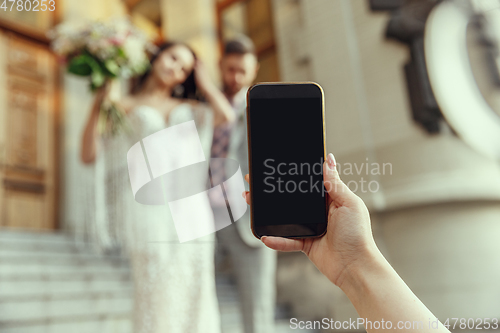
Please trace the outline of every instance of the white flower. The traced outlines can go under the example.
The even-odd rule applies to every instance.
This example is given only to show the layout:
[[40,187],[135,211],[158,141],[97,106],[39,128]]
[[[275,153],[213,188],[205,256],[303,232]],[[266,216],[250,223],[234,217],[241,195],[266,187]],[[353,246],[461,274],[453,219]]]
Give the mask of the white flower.
[[145,46],[142,40],[134,36],[129,36],[123,45],[123,50],[127,56],[129,65],[133,71],[139,70],[143,67],[145,62],[148,60],[145,51]]

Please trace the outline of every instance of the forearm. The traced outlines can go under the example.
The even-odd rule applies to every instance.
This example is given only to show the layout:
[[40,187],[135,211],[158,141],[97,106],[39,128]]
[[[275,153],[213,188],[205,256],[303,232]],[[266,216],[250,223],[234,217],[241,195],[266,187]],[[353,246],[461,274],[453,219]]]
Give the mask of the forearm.
[[217,125],[227,122],[231,122],[234,120],[235,116],[234,112],[230,104],[225,96],[214,86],[205,91],[205,96],[214,111],[214,124]]
[[97,139],[98,137],[97,128],[99,117],[100,107],[100,103],[95,103],[92,110],[85,127],[82,139],[81,152],[81,159],[83,163],[88,164],[93,163],[95,160],[97,152]]
[[[377,249],[369,252],[366,261],[357,263],[349,267],[342,282],[341,287],[353,304],[361,318],[373,324],[364,324],[368,332],[392,332],[396,331],[413,332],[428,332],[436,333],[449,332],[440,322],[437,328],[430,325],[430,321],[435,322],[436,318],[431,312],[414,294]],[[383,319],[385,323],[384,327],[379,326]]]

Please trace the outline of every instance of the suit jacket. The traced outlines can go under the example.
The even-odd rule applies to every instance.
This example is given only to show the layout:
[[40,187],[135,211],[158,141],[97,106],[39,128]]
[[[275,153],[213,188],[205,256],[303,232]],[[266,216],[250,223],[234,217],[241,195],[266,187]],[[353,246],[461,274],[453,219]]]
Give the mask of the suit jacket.
[[[247,131],[246,116],[246,93],[249,88],[244,88],[234,97],[233,108],[236,114],[236,119],[231,132],[228,154],[228,158],[236,160],[239,162],[242,174],[245,175],[249,172],[248,161]],[[262,242],[253,235],[250,226],[250,209],[249,206],[246,212],[238,221],[235,222],[239,234],[242,239],[247,245],[252,247],[263,246]],[[245,181],[245,185],[248,190],[248,185]]]

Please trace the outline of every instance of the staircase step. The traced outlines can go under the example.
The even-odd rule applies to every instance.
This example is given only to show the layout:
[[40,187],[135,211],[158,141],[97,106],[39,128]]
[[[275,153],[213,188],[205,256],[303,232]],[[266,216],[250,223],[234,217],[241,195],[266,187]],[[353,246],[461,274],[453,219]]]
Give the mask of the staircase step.
[[129,280],[113,279],[109,280],[35,280],[31,281],[27,280],[13,281],[15,280],[2,280],[0,284],[0,298],[27,295],[45,295],[71,293],[78,293],[88,291],[97,292],[116,291],[131,290],[131,283]]
[[88,266],[99,265],[107,265],[111,264],[120,265],[129,264],[125,259],[118,259],[116,258],[112,259],[104,257],[94,256],[90,255],[84,256],[70,256],[66,257],[62,256],[52,256],[44,254],[37,254],[39,255],[28,256],[10,255],[0,256],[0,265],[4,264],[15,265],[21,265],[35,263],[42,263],[46,265],[75,265],[75,264]]
[[130,271],[129,266],[111,265],[97,265],[93,266],[79,265],[78,264],[62,266],[52,265],[51,266],[40,263],[33,263],[29,264],[27,263],[19,265],[0,264],[0,273],[8,275],[35,274],[43,274],[47,273],[52,274],[62,274],[71,273],[69,274],[77,273],[84,274],[89,271],[95,272],[112,273],[125,273]]
[[14,229],[0,228],[0,243],[4,241],[13,241],[11,240],[20,241],[28,241],[36,243],[51,242],[59,243],[74,244],[74,241],[70,235],[62,232],[44,231],[37,231]]
[[122,313],[120,314],[110,314],[88,315],[61,317],[53,317],[45,319],[36,319],[28,321],[16,321],[0,322],[0,331],[4,333],[90,333],[102,332],[111,333],[132,333],[131,313]]
[[13,303],[17,302],[38,301],[62,300],[81,299],[93,299],[116,298],[127,298],[131,296],[130,290],[123,290],[121,291],[115,291],[97,292],[87,291],[83,293],[69,293],[49,295],[41,294],[33,294],[19,295],[4,297],[0,299],[0,303]]
[[[93,246],[93,244],[73,241],[66,242],[64,241],[59,242],[47,241],[40,241],[36,242],[28,239],[24,240],[12,239],[4,239],[0,239],[0,251],[26,253],[42,253],[59,254],[57,253],[68,254],[96,255],[103,256],[103,254],[98,252],[97,247]],[[115,257],[116,255],[105,254],[106,257]]]
[[19,321],[46,320],[47,318],[58,317],[78,316],[85,315],[113,314],[130,313],[133,306],[132,295],[121,294],[122,297],[108,298],[104,297],[92,298],[44,299],[32,297],[28,300],[20,301],[4,301],[0,302],[0,323],[15,321]]
[[9,231],[5,232],[3,228],[0,228],[0,250],[15,250],[21,252],[34,252],[69,253],[96,254],[97,252],[96,248],[93,244],[80,241],[78,241],[63,233],[26,232],[19,232]]
[[87,249],[70,248],[71,247],[64,246],[64,248],[60,248],[37,246],[27,246],[16,244],[10,245],[0,244],[0,259],[7,258],[17,258],[21,259],[30,258],[67,258],[78,259],[101,260],[105,259],[107,260],[126,261],[123,256],[112,255],[100,255],[92,253]]
[[40,254],[27,256],[16,254],[10,254],[0,251],[0,274],[11,275],[38,274],[83,273],[88,271],[111,272],[126,272],[130,270],[128,261],[121,257],[107,257],[94,255],[68,256]]
[[84,281],[105,280],[118,281],[116,280],[125,281],[130,281],[131,279],[129,272],[115,272],[111,273],[107,272],[98,272],[87,271],[83,273],[76,273],[52,274],[48,273],[32,274],[26,274],[10,275],[0,274],[0,283],[4,281],[65,281],[69,280],[74,281]]

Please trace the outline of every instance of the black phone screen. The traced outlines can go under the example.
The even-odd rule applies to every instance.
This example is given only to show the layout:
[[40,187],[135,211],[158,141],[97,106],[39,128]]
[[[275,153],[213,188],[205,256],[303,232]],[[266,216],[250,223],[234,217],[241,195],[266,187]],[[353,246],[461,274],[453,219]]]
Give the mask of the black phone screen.
[[252,190],[253,222],[255,226],[326,223],[325,195],[323,179],[324,140],[322,98],[251,98],[249,102],[250,143],[252,179]]

